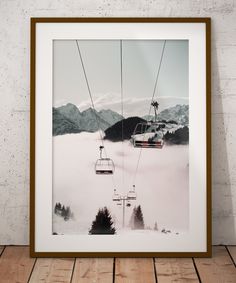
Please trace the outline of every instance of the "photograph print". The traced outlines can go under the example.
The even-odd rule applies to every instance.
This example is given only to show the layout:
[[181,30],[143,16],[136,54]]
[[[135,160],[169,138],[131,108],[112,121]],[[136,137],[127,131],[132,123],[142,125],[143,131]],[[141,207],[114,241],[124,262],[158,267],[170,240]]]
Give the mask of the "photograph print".
[[172,236],[177,237],[189,232],[189,78],[189,40],[78,40],[53,40],[53,107],[52,111],[53,161],[52,235],[96,235],[110,235],[107,237],[118,237],[119,235],[158,234],[164,237]]

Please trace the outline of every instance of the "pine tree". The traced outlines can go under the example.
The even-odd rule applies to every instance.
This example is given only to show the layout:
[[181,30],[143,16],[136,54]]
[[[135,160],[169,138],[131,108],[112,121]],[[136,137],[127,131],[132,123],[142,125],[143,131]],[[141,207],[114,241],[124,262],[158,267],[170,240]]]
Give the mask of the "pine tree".
[[94,221],[92,223],[91,229],[89,230],[89,234],[115,234],[116,230],[114,227],[113,223],[112,218],[109,211],[108,211],[107,207],[105,207],[101,209],[100,208],[96,216]]
[[54,208],[54,213],[57,214],[58,214],[58,205],[57,202]]
[[71,216],[71,211],[69,206],[67,206],[65,210],[65,211],[64,215],[65,213],[64,220],[69,220]]
[[134,216],[134,229],[144,229],[144,222],[142,210],[140,205],[136,208]]
[[56,204],[54,208],[54,212],[55,214],[60,215],[61,213],[61,204],[60,203],[56,203]]
[[155,222],[154,226],[154,230],[157,231],[158,231],[158,229],[157,222]]
[[62,207],[61,203],[56,203],[54,209],[54,213],[59,216],[63,217],[65,221],[66,221],[72,218],[73,217],[73,213],[71,211],[70,207],[68,206],[65,208],[64,204]]
[[136,205],[133,209],[129,223],[130,228],[133,229],[134,229],[134,217],[136,213],[136,208],[137,210]]
[[61,216],[64,217],[66,216],[66,212],[65,207],[63,204],[61,211]]

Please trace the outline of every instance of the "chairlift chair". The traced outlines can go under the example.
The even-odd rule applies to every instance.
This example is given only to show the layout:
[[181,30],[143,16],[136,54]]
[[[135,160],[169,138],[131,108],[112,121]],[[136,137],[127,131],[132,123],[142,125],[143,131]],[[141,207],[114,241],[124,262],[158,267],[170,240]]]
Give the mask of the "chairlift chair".
[[101,158],[103,159],[98,159],[96,162],[95,166],[95,170],[96,174],[105,175],[109,175],[114,173],[114,165],[113,161],[109,158]]
[[127,195],[127,199],[130,200],[136,200],[137,196],[136,192],[135,191],[135,185],[133,185],[133,188],[129,190],[128,194]]
[[116,189],[114,189],[114,192],[112,200],[115,201],[120,202],[121,201],[121,197],[116,191]]
[[102,155],[102,151],[104,148],[104,146],[101,146],[99,147],[100,151],[100,158],[96,161],[95,166],[95,170],[96,174],[103,175],[109,175],[114,173],[115,168],[113,160],[109,158],[103,158]]
[[144,122],[142,123],[138,123],[135,128],[133,135],[131,137],[131,141],[134,147],[149,148],[155,148],[160,149],[163,147],[164,143],[163,137],[164,137],[162,130],[162,123],[154,122]]
[[[109,158],[103,158],[102,155],[102,151],[104,148],[104,146],[100,146],[99,148],[100,152],[100,158],[96,161],[95,166],[95,173],[101,175],[109,175],[114,173],[114,170],[115,168],[113,160]],[[91,101],[92,107],[93,107],[94,115],[96,115],[95,112],[94,104],[93,102],[91,90],[89,84],[89,82],[87,78],[86,71],[84,65],[82,56],[79,45],[78,40],[76,40],[76,43],[83,70],[87,86]],[[99,122],[98,125],[99,127]]]
[[130,201],[127,201],[127,202],[126,206],[129,207],[131,207],[131,205]]
[[164,144],[164,139],[163,130],[162,130],[165,126],[163,123],[157,122],[157,110],[159,105],[157,101],[152,101],[151,105],[154,107],[155,114],[155,118],[154,122],[152,121],[142,122],[137,124],[131,137],[131,143],[132,143],[134,147],[147,148],[155,148],[160,149],[162,148]]

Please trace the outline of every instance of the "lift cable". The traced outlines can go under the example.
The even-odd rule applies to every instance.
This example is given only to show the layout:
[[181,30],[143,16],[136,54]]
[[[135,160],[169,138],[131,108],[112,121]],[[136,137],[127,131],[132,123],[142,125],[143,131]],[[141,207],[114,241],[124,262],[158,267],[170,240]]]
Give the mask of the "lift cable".
[[[121,100],[121,115],[124,119],[124,113],[123,100],[123,43],[121,39],[120,42],[120,66],[121,76],[120,80]],[[124,171],[125,167],[124,162],[124,125],[123,121],[125,120],[123,119],[122,119],[121,123],[122,131],[121,129],[122,146],[122,174],[123,190],[124,188]]]
[[[101,130],[98,119],[96,113],[94,102],[92,96],[91,89],[89,85],[88,79],[85,68],[81,52],[80,47],[77,39],[76,42],[76,43],[79,55],[81,62],[82,67],[86,82],[90,98],[92,107],[94,114],[98,129],[100,136],[101,141],[105,154],[106,159],[107,157],[106,148],[105,148]],[[115,184],[114,177],[112,173],[112,182],[114,187],[116,187]]]
[[[87,86],[91,102],[92,107],[94,114],[95,119],[96,121],[100,136],[102,144],[104,148],[104,152],[105,151],[104,142],[102,136],[101,130],[99,124],[99,123],[95,110],[95,108],[92,96],[91,91],[88,80],[84,64],[82,57],[81,51],[79,45],[78,40],[76,40],[77,47],[81,62],[81,63],[83,70],[85,78],[85,79]],[[106,152],[105,153],[106,155]]]
[[[166,44],[166,40],[165,39],[163,44],[161,56],[158,68],[156,78],[153,92],[150,104],[149,112],[148,113],[148,118],[151,112],[152,105],[151,104],[154,98],[157,86],[159,76],[160,72],[163,59],[164,52]],[[138,159],[135,170],[133,181],[133,185],[135,185],[137,174],[140,162],[142,151],[142,147],[141,147],[139,152]]]
[[158,69],[155,83],[153,93],[150,104],[148,116],[150,115],[152,106],[151,104],[153,101],[156,91],[158,80],[160,72],[163,59],[164,52],[166,44],[166,40],[164,40],[162,51],[162,52],[159,65]]

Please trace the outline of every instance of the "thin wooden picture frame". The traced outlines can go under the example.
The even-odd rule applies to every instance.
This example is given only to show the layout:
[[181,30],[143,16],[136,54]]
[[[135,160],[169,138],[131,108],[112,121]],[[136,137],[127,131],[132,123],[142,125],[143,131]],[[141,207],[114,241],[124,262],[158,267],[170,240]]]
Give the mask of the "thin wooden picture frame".
[[[211,19],[209,18],[31,18],[31,36],[30,89],[30,179],[30,255],[33,257],[211,257],[212,236],[211,189]],[[89,250],[89,251],[74,250],[63,248],[59,251],[51,250],[47,248],[45,250],[37,248],[38,234],[38,229],[36,219],[36,198],[38,194],[36,183],[38,166],[37,161],[37,152],[38,148],[36,146],[38,141],[37,128],[37,116],[38,118],[37,99],[40,93],[37,93],[37,70],[43,66],[37,60],[38,56],[37,41],[38,25],[43,24],[87,24],[85,23],[102,24],[109,24],[113,23],[118,24],[146,24],[148,29],[148,24],[203,24],[205,31],[205,79],[205,109],[205,121],[205,150],[206,154],[205,159],[205,173],[206,177],[205,188],[205,236],[203,237],[205,242],[205,250],[200,249],[184,251],[164,251],[160,250],[148,251],[122,251],[117,250],[111,251],[104,250],[98,251]]]

